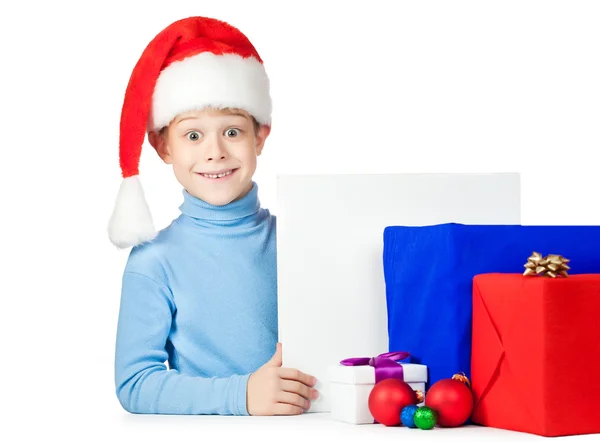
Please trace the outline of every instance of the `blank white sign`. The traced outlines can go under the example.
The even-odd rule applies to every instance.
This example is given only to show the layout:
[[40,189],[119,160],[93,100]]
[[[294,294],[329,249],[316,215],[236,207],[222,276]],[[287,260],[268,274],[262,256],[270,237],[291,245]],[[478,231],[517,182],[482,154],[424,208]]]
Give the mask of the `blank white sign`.
[[289,175],[277,176],[277,219],[279,339],[283,346],[283,364],[317,376],[321,397],[312,404],[311,412],[329,412],[329,383],[327,377],[328,366],[348,357],[370,357],[388,351],[387,318],[382,254],[384,227],[392,225],[421,226],[452,222],[467,224],[520,224],[520,178],[518,174],[397,174],[375,175]]

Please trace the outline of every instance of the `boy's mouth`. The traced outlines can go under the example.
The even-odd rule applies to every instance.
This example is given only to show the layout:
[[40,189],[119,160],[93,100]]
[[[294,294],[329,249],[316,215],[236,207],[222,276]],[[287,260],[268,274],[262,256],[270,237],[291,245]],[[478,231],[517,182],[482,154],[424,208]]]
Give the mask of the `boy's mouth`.
[[217,171],[209,173],[197,173],[200,175],[206,178],[211,179],[222,179],[226,177],[231,176],[234,172],[238,170],[237,168],[235,169],[227,169],[219,171]]

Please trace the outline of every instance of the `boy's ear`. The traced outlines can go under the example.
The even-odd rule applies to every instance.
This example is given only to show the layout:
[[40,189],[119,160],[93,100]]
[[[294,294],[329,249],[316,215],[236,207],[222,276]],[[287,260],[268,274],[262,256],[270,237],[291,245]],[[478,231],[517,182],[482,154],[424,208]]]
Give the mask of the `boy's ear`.
[[265,142],[271,131],[271,127],[266,125],[261,125],[258,130],[256,137],[256,152],[257,156],[260,156],[262,152]]
[[148,135],[149,142],[157,152],[159,156],[166,164],[170,164],[172,162],[166,139],[166,136],[163,135],[156,131],[151,131]]

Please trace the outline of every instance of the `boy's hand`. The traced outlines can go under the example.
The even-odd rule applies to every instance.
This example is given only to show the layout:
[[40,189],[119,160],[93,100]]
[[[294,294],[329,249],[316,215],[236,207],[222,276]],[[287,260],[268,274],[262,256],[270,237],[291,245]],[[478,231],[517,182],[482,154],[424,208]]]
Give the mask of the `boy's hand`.
[[296,369],[288,368],[282,368],[282,346],[278,342],[276,351],[272,359],[260,368],[249,377],[247,389],[247,407],[249,415],[296,415],[301,414],[310,408],[310,400],[318,398],[318,391],[312,387],[317,383],[315,378]]

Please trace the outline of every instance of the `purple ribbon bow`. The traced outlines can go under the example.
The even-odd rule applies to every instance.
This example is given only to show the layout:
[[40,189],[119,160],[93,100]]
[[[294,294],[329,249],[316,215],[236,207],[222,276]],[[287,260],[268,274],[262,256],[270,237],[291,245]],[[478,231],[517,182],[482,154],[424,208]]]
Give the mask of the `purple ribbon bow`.
[[358,366],[369,365],[374,367],[375,371],[375,384],[385,379],[394,378],[404,381],[403,366],[395,361],[406,359],[411,355],[407,352],[391,352],[381,354],[373,358],[351,358],[340,361],[340,364],[347,366]]

